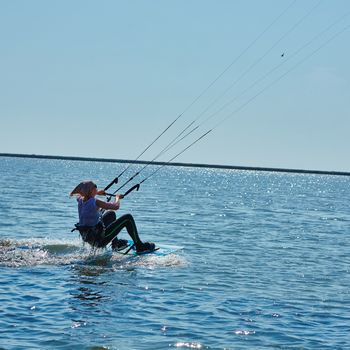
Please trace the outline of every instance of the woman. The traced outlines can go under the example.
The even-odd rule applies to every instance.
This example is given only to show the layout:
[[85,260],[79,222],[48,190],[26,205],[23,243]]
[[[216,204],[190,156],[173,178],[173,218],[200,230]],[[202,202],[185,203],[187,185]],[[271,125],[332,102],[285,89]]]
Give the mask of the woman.
[[[91,181],[84,181],[74,188],[70,195],[71,196],[77,195],[79,219],[79,222],[76,226],[80,233],[84,241],[95,247],[102,248],[112,241],[112,249],[118,250],[127,247],[128,241],[117,239],[117,236],[124,227],[132,239],[136,248],[138,254],[154,251],[156,244],[148,242],[142,242],[138,234],[135,222],[131,214],[127,214],[122,216],[117,219],[114,211],[119,209],[120,205],[120,201],[124,195],[116,195],[116,202],[106,202],[95,198],[96,195],[105,195],[104,190],[98,190],[96,184]],[[102,210],[105,210],[104,214],[102,216]]]

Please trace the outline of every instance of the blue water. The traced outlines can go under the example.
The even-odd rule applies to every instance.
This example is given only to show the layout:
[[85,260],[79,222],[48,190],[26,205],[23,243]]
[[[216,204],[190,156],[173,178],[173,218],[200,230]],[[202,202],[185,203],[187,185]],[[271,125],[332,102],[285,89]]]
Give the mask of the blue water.
[[[148,256],[126,257],[117,254],[107,257],[84,246],[76,233],[69,232],[76,219],[76,202],[67,195],[77,183],[84,179],[94,179],[102,188],[124,168],[124,164],[12,158],[0,158],[1,215],[0,232],[0,349],[320,349],[350,349],[350,216],[349,211],[350,177],[168,167],[163,169],[143,184],[139,192],[134,192],[123,200],[120,214],[130,212],[134,215],[142,238],[162,244],[184,246],[183,250],[165,257]],[[145,176],[156,168],[150,167],[143,172]]]

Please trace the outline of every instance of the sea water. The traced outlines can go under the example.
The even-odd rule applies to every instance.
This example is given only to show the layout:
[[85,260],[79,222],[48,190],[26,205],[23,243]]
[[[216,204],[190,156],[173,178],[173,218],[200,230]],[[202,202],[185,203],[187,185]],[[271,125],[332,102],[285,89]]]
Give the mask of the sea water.
[[[127,257],[117,254],[106,256],[83,245],[77,233],[69,232],[77,220],[76,202],[68,194],[82,179],[93,179],[102,188],[127,166],[116,163],[14,158],[0,158],[0,182],[2,197],[0,203],[0,349],[321,349],[350,349],[350,218],[349,209],[350,177],[173,167],[165,167],[144,183],[138,192],[133,192],[122,201],[120,214],[131,212],[135,217],[142,239],[162,244],[184,246],[183,250],[164,257],[147,256]],[[140,181],[157,168],[149,165],[139,176]],[[125,180],[141,167],[134,165],[121,181]]]

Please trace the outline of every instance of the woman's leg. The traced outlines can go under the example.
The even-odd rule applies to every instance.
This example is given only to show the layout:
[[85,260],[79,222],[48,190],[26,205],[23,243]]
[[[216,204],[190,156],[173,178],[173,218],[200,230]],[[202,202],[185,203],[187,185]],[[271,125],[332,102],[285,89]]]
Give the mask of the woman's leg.
[[103,244],[104,246],[113,241],[122,229],[125,228],[132,239],[136,246],[137,247],[141,245],[142,243],[139,237],[136,225],[134,220],[131,214],[125,214],[113,222],[108,226],[106,227],[104,241],[103,239]]

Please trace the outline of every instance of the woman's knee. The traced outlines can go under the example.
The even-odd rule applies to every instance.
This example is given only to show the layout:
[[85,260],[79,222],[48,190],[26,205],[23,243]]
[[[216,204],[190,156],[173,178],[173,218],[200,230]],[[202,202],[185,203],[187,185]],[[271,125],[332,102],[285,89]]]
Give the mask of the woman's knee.
[[130,214],[126,214],[119,218],[125,222],[125,226],[127,227],[128,231],[133,230],[131,231],[137,232],[136,224],[134,219],[132,215]]
[[132,215],[128,213],[129,214],[124,214],[121,218],[124,220],[130,221],[134,222],[134,219]]

